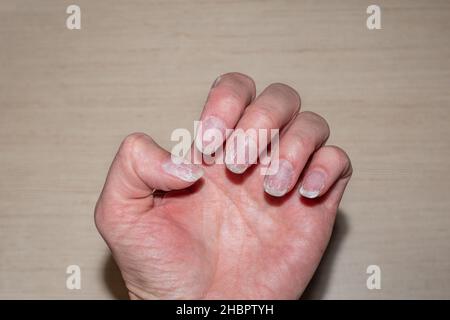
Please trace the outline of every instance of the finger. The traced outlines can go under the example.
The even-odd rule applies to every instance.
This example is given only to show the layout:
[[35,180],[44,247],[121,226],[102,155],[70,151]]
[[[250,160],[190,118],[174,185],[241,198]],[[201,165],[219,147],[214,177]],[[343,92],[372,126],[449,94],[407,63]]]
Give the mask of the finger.
[[205,154],[211,154],[216,151],[219,146],[221,146],[226,138],[226,129],[233,129],[240,118],[244,110],[254,98],[256,91],[254,81],[248,76],[238,73],[228,73],[218,77],[213,84],[204,107],[200,120],[200,125],[198,129],[196,143],[197,148]]
[[[267,87],[246,110],[236,126],[235,130],[227,141],[225,162],[229,170],[239,174],[244,172],[252,164],[256,162],[258,156],[267,146],[270,141],[270,129],[282,129],[294,116],[298,111],[300,107],[300,98],[297,92],[287,85],[275,83]],[[267,135],[264,143],[257,135],[265,131]],[[245,153],[244,157],[241,153]]]
[[270,195],[279,197],[284,195],[291,190],[296,184],[308,160],[314,152],[316,150],[325,143],[329,136],[329,127],[327,123],[323,118],[316,114],[311,112],[302,112],[295,117],[280,139],[279,146],[279,152],[277,158],[272,160],[269,171],[264,180],[264,189]]
[[310,163],[304,173],[299,190],[300,194],[304,197],[312,199],[322,196],[333,186],[337,187],[331,200],[335,202],[340,199],[347,183],[351,176],[352,172],[352,168],[350,160],[346,153],[340,148],[333,146],[325,146],[316,151],[312,158]]
[[124,139],[110,168],[103,192],[101,197],[116,202],[125,201],[128,199],[137,199],[148,198],[152,193],[156,189],[165,191],[183,189],[191,185],[203,175],[203,170],[194,164],[182,163],[170,155],[170,153],[162,148],[148,136],[142,133],[134,133]]

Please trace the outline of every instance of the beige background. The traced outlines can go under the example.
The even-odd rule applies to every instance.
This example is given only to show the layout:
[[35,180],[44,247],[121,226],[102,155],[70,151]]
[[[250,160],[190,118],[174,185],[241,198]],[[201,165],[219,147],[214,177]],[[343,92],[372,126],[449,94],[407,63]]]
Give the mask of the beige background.
[[[332,128],[331,142],[347,149],[353,161],[355,173],[341,207],[334,236],[321,266],[305,296],[312,298],[450,298],[450,108],[450,1],[376,1],[382,8],[382,30],[370,31],[365,27],[367,1],[101,1],[75,0],[82,10],[82,31],[68,31],[65,26],[67,1],[0,0],[0,298],[110,298],[125,297],[119,275],[93,223],[93,209],[111,160],[122,138],[130,132],[145,131],[169,149],[172,129],[180,127],[192,128],[200,112],[209,87],[217,75],[230,71],[239,71],[253,76],[260,90],[271,82],[285,82],[299,89],[304,109],[317,112],[326,117]],[[66,266],[77,263],[82,269],[82,291],[70,291],[65,288]],[[382,268],[382,290],[369,291],[366,287],[366,267],[375,263]]]

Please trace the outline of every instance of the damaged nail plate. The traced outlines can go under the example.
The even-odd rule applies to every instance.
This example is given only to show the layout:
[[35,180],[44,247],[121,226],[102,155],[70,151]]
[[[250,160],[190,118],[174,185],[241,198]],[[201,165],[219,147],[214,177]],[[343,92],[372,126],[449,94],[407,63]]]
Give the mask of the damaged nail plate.
[[202,168],[193,164],[188,163],[182,160],[174,158],[173,160],[172,158],[163,163],[162,167],[165,172],[184,181],[189,182],[195,182],[203,176],[204,172]]
[[264,180],[264,190],[269,194],[276,197],[280,197],[286,194],[289,190],[292,184],[293,175],[294,173],[294,169],[291,163],[286,160],[283,159],[279,160],[278,168],[278,172],[272,175],[267,175]]

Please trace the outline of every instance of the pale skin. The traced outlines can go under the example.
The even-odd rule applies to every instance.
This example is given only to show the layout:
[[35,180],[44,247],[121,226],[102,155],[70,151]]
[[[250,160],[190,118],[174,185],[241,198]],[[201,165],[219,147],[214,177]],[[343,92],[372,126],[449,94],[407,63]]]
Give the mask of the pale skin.
[[287,168],[277,179],[262,176],[258,164],[237,167],[232,164],[195,165],[186,163],[183,168],[187,176],[166,168],[171,154],[159,146],[147,135],[140,133],[132,134],[125,138],[112,164],[95,210],[95,220],[98,229],[110,248],[121,271],[131,299],[296,299],[300,297],[314,273],[327,246],[332,230],[338,206],[352,173],[352,168],[347,154],[338,147],[325,145],[329,132],[329,127],[323,118],[311,112],[300,112],[300,98],[295,90],[285,84],[272,84],[256,97],[255,84],[250,77],[236,72],[223,75],[213,84],[201,116],[201,120],[214,119],[213,124],[221,129],[280,128],[279,156]]

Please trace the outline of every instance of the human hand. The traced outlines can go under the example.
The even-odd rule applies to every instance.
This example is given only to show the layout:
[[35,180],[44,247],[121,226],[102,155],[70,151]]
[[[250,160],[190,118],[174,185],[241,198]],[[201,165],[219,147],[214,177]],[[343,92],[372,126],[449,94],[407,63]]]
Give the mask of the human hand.
[[[282,84],[269,85],[255,100],[255,85],[251,79],[237,72],[220,76],[211,89],[201,117],[204,129],[214,127],[220,131],[230,128],[280,129],[279,154],[279,171],[275,175],[264,177],[259,170],[260,164],[246,165],[229,163],[208,165],[176,164],[172,161],[170,155],[145,134],[132,134],[124,140],[112,164],[95,210],[95,220],[98,229],[110,248],[123,276],[131,298],[156,299],[294,299],[300,296],[310,280],[324,252],[330,237],[338,206],[352,172],[351,164],[346,154],[340,148],[324,145],[329,135],[329,129],[324,119],[311,112],[299,112],[300,98],[292,88]],[[152,193],[156,189],[164,192]]]

